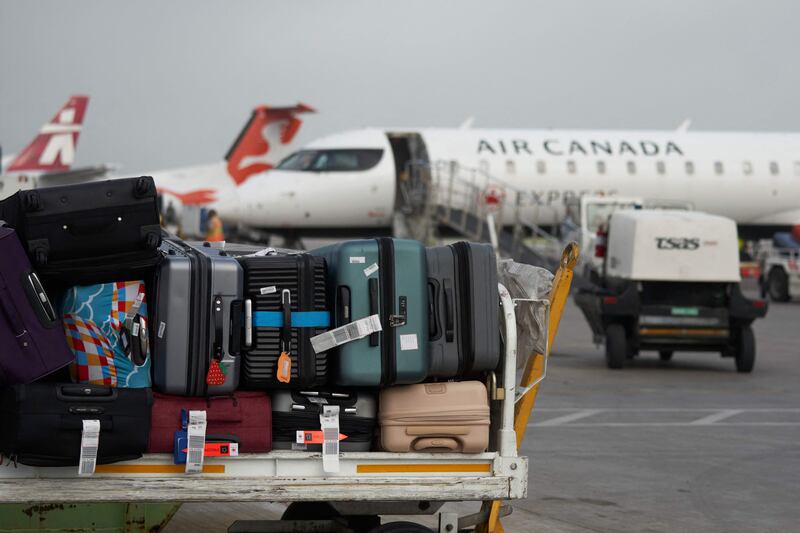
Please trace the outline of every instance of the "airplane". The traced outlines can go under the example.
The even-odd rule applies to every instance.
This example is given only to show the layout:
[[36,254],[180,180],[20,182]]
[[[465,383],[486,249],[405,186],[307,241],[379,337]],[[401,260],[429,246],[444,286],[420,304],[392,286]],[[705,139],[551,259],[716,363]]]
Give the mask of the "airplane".
[[[313,141],[289,155],[268,172],[256,173],[236,188],[236,199],[218,207],[222,219],[270,232],[318,235],[391,232],[393,215],[406,201],[400,186],[408,180],[410,165],[430,166],[448,176],[453,174],[462,188],[467,179],[491,191],[495,201],[499,201],[520,190],[526,217],[539,225],[549,227],[563,222],[568,204],[585,195],[640,197],[652,202],[689,202],[694,209],[731,217],[739,224],[741,237],[753,240],[800,222],[800,134],[688,132],[688,123],[673,131],[589,131],[450,128],[368,128],[337,133]],[[501,209],[504,223],[511,223],[512,209]],[[447,188],[447,178],[438,187]]]
[[90,97],[83,95],[72,95],[53,117],[50,121],[44,124],[34,139],[19,154],[4,156],[0,162],[0,197],[11,194],[19,189],[77,182],[102,176],[109,170],[109,166],[101,165],[72,169],[79,138]]

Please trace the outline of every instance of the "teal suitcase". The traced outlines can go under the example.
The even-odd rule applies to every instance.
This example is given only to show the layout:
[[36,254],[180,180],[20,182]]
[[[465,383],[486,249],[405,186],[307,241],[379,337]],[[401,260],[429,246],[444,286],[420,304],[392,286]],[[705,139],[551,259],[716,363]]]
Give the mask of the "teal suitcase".
[[334,326],[340,327],[356,320],[378,314],[383,331],[339,345],[332,359],[334,367],[334,380],[338,385],[355,386],[383,386],[418,383],[427,377],[429,368],[427,278],[426,254],[423,245],[416,241],[385,238],[348,241],[313,250],[310,254],[324,257],[328,264],[328,295],[334,302]]

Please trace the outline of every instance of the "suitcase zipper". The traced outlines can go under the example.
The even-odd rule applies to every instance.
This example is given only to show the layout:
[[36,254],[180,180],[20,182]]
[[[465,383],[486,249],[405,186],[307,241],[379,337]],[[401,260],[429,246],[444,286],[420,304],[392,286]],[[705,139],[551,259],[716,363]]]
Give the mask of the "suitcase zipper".
[[381,316],[381,321],[383,325],[381,351],[382,364],[381,371],[381,385],[394,385],[397,377],[395,345],[395,333],[392,321],[394,306],[395,279],[394,264],[394,244],[392,238],[382,237],[377,239],[379,255],[379,272]]
[[464,242],[458,242],[451,245],[456,257],[457,267],[457,279],[459,299],[459,308],[456,322],[460,337],[458,375],[463,375],[474,367],[474,350],[471,333],[466,325],[472,322],[468,319],[472,312],[472,305],[471,284],[469,262],[470,255],[469,250],[469,244]]

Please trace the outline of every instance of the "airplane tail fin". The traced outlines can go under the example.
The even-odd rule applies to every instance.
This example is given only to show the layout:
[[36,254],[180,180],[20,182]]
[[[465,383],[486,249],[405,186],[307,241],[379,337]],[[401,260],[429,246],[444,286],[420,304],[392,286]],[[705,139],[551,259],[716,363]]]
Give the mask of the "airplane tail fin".
[[47,172],[62,172],[68,170],[73,162],[80,132],[88,103],[89,97],[82,95],[73,95],[48,123],[44,125],[31,143],[12,161],[6,170],[16,172],[36,171]]
[[250,118],[225,156],[228,174],[238,187],[252,175],[269,170],[278,164],[288,153],[290,144],[296,135],[302,123],[297,114],[315,112],[313,108],[299,102],[295,107],[277,107],[259,106],[254,109]]

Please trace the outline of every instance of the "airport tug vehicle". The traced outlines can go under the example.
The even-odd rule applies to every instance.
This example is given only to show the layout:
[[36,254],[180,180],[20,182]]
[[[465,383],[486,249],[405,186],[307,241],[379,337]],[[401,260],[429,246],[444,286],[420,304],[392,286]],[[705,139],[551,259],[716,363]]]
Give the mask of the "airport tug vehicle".
[[607,367],[617,370],[643,350],[655,350],[663,361],[670,361],[675,351],[712,351],[734,359],[738,372],[751,372],[755,363],[756,345],[751,325],[754,320],[765,316],[767,309],[766,301],[748,299],[741,293],[737,231],[735,222],[728,218],[697,212],[670,210],[627,210],[613,212],[609,217],[607,239],[596,252],[604,259],[597,286],[579,291],[574,298],[586,316],[597,342],[605,341]]
[[783,302],[789,301],[794,296],[800,295],[800,226],[795,226],[792,232],[780,232],[775,234],[772,240],[766,240],[759,242],[758,251],[758,260],[761,274],[759,281],[762,297],[769,297],[772,301]]

